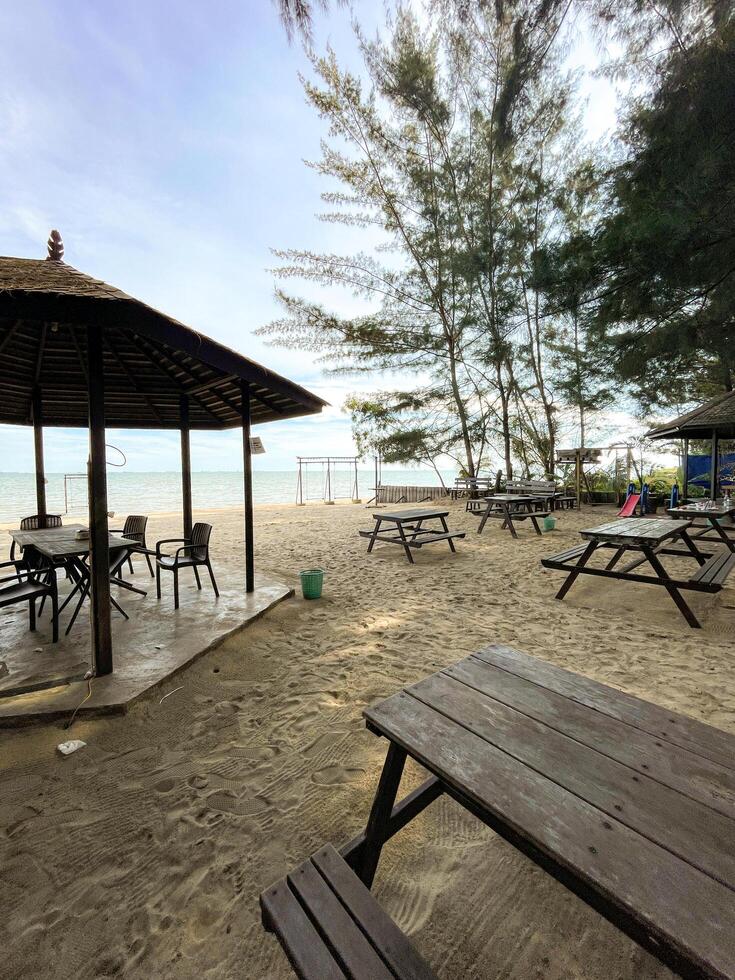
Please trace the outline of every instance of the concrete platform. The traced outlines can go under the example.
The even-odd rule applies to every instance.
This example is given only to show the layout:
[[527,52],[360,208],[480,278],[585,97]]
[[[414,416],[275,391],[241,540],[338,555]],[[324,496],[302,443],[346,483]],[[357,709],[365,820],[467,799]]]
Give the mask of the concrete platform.
[[[293,593],[293,589],[264,575],[257,575],[255,593],[246,595],[243,574],[215,566],[220,594],[216,600],[205,574],[201,593],[197,590],[191,573],[182,572],[180,609],[174,611],[171,576],[162,576],[162,600],[156,600],[155,585],[142,561],[135,560],[136,573],[128,580],[149,593],[144,597],[113,587],[113,594],[130,617],[128,621],[112,610],[114,674],[92,680],[92,694],[78,713],[122,713],[134,701]],[[65,717],[77,708],[89,689],[84,676],[91,666],[90,633],[86,602],[68,637],[64,635],[74,602],[61,615],[59,643],[52,644],[49,610],[45,609],[34,634],[29,631],[26,603],[0,610],[0,727]],[[66,582],[60,582],[60,602],[68,589]]]

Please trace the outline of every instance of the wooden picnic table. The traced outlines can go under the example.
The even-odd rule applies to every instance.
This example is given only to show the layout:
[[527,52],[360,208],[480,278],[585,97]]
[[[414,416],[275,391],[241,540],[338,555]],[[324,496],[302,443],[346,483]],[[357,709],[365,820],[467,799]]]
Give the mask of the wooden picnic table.
[[[341,849],[342,856],[370,888],[384,844],[440,795],[447,794],[682,977],[735,978],[735,736],[501,645],[492,645],[364,711],[367,728],[390,743],[365,832]],[[408,755],[430,772],[430,778],[396,805],[396,795]]]
[[[464,538],[465,532],[450,532],[446,521],[449,511],[445,509],[413,509],[402,511],[373,513],[375,525],[371,531],[359,531],[360,536],[369,538],[368,553],[372,552],[376,541],[401,545],[409,562],[415,563],[411,550],[420,548],[425,545],[439,541],[447,541],[452,552],[456,551],[453,538]],[[428,521],[440,521],[441,528],[423,526]]]
[[523,494],[495,494],[484,498],[485,505],[484,510],[480,509],[474,513],[482,515],[477,534],[481,534],[489,518],[502,520],[501,530],[507,528],[513,537],[517,539],[518,535],[513,521],[530,519],[537,534],[542,535],[537,519],[548,516],[548,511],[537,511],[533,508],[542,500],[538,496]]
[[[720,500],[715,502],[716,506],[708,506],[704,508],[700,508],[691,503],[667,509],[667,513],[674,519],[687,519],[693,522],[691,527],[697,529],[696,533],[689,533],[691,539],[723,543],[731,552],[735,552],[735,540],[729,536],[726,529],[735,530],[735,500],[728,501]],[[697,518],[703,518],[705,523],[697,523]],[[729,521],[729,525],[723,526],[723,520]]]
[[[613,521],[595,528],[582,529],[580,533],[587,543],[541,560],[544,567],[566,571],[568,576],[555,598],[562,600],[580,574],[655,585],[664,587],[691,627],[699,628],[700,624],[681,594],[682,590],[713,593],[721,590],[730,572],[735,565],[735,555],[728,551],[711,553],[700,550],[688,533],[692,521],[675,521],[659,518],[628,518]],[[693,558],[700,566],[690,577],[672,577],[660,562],[660,555]],[[614,554],[603,568],[588,565],[589,559],[600,549],[612,549]],[[616,567],[619,560],[628,551],[639,552],[640,556],[621,568]],[[654,574],[644,575],[633,571],[646,562],[651,566]]]
[[[90,550],[90,538],[76,538],[76,531],[87,529],[81,524],[70,524],[61,527],[29,530],[13,530],[9,532],[17,545],[23,549],[32,549],[47,560],[49,573],[55,575],[56,568],[63,565],[69,572],[74,585],[58,609],[58,616],[76,595],[80,596],[66,631],[68,634],[89,591],[90,585],[90,568],[87,560]],[[145,597],[146,591],[127,582],[113,572],[122,566],[131,553],[143,551],[139,542],[113,534],[109,534],[109,548],[111,556],[112,583]],[[110,602],[127,619],[127,615],[117,601],[112,596]]]

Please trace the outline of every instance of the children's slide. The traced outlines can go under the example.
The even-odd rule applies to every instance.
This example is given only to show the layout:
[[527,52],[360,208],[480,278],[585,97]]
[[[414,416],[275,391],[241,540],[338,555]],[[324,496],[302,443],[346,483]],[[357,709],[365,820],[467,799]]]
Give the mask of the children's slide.
[[628,517],[633,515],[640,499],[640,494],[636,493],[630,493],[618,514],[619,517]]

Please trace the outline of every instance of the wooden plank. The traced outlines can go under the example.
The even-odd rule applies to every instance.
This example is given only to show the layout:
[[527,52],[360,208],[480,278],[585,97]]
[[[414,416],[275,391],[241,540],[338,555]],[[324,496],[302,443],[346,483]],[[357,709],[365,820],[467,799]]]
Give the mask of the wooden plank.
[[434,980],[435,975],[404,934],[377,902],[357,876],[350,870],[331,845],[326,845],[313,855],[311,860],[343,904],[349,909],[352,916],[395,975],[403,980]]
[[287,876],[290,888],[298,897],[310,918],[324,938],[330,951],[347,975],[355,980],[393,980],[393,976],[387,968],[327,882],[311,862],[307,861]]
[[649,776],[730,817],[735,817],[735,771],[670,742],[664,738],[641,730],[515,675],[474,658],[469,658],[485,668],[483,673],[464,666],[469,662],[464,661],[447,669],[448,674],[478,687],[484,693],[628,766],[640,774]]
[[676,522],[666,519],[629,518],[613,521],[595,528],[583,529],[579,532],[585,539],[602,540],[631,545],[645,543],[655,543],[670,538],[678,537],[691,523],[686,521]]
[[549,563],[564,563],[580,557],[585,551],[587,546],[584,544],[582,545],[576,546],[564,552],[541,559],[541,563],[545,566]]
[[706,582],[723,585],[735,564],[735,556],[729,551],[723,551],[713,556],[692,575],[692,581]]
[[261,894],[260,899],[264,928],[276,933],[292,966],[299,977],[305,980],[345,980],[345,975],[331,955],[303,909],[284,880],[272,886]]
[[502,700],[496,700],[481,691],[492,669],[478,661],[465,660],[449,673],[434,675],[407,689],[410,694],[538,772],[605,812],[611,818],[637,831],[729,887],[735,889],[735,807],[731,818],[716,812],[652,778],[579,741],[522,713]]
[[449,511],[445,509],[439,510],[425,510],[416,509],[399,512],[389,513],[378,513],[372,515],[375,520],[379,519],[393,521],[397,523],[401,523],[419,520],[443,517],[448,516]]
[[408,542],[409,547],[420,548],[425,545],[440,541],[445,541],[457,538],[465,538],[465,532],[449,532],[445,533],[439,532],[435,534],[434,533],[428,534],[420,539],[409,539]]
[[735,977],[735,904],[731,890],[624,825],[610,821],[607,815],[405,693],[401,693],[364,712],[370,723],[446,783],[493,826],[502,827],[565,870],[573,877],[652,935],[662,946],[684,957],[711,976],[726,978]]
[[729,769],[735,769],[735,735],[722,731],[690,717],[651,703],[619,690],[500,644],[492,644],[477,652],[474,656],[547,689],[641,730],[684,748]]

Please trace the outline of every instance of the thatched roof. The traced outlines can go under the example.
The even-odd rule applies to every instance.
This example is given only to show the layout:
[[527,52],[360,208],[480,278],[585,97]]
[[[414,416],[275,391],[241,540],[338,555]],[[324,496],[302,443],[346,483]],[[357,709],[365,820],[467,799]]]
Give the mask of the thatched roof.
[[647,434],[650,438],[657,439],[672,438],[709,439],[715,429],[720,438],[735,438],[735,392],[723,392],[707,402],[688,412],[666,423],[651,429]]
[[104,346],[106,424],[110,427],[145,428],[177,428],[180,422],[179,405],[181,394],[189,395],[190,427],[198,429],[228,428],[240,424],[240,379],[249,382],[253,424],[321,412],[326,402],[305,389],[104,282],[92,278],[58,259],[64,253],[59,237],[51,237],[48,260],[0,257],[0,422],[29,424],[33,388],[41,386],[44,425],[86,427],[88,416],[86,369],[86,328],[102,330]]

